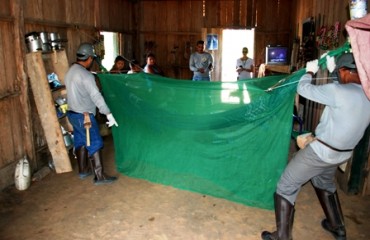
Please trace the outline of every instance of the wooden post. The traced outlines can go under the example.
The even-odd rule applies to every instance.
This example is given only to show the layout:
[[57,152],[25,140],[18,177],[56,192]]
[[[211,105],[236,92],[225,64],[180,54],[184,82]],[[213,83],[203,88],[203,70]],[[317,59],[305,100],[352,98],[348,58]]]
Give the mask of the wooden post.
[[41,52],[35,52],[33,53],[28,53],[26,57],[28,69],[28,73],[35,102],[40,119],[44,132],[48,147],[52,156],[55,167],[56,173],[71,172],[72,168],[68,153],[64,141],[60,123],[57,116],[54,102],[47,78],[47,74],[45,68]]

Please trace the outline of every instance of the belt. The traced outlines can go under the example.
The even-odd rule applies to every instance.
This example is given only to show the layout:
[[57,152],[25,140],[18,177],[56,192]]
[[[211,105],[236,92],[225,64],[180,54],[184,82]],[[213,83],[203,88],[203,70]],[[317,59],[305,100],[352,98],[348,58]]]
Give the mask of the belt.
[[320,143],[333,150],[339,152],[349,152],[353,150],[354,149],[347,149],[343,150],[339,149],[336,148],[331,146],[328,144],[317,138],[315,139],[320,142]]
[[75,111],[68,110],[68,113],[73,114],[82,114],[84,113],[73,112]]

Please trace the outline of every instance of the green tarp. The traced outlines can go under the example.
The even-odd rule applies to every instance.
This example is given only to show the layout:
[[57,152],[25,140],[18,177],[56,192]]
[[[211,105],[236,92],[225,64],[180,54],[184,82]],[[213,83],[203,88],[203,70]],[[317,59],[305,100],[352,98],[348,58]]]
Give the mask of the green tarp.
[[[273,209],[273,194],[278,180],[287,162],[292,129],[293,104],[298,80],[305,73],[304,69],[287,76],[281,75],[236,82],[196,82],[166,78],[143,73],[137,74],[99,74],[104,96],[119,125],[112,128],[115,150],[115,159],[118,170],[125,175],[145,179],[149,181],[226,199],[259,208]],[[265,91],[274,85],[278,86],[271,91]]]

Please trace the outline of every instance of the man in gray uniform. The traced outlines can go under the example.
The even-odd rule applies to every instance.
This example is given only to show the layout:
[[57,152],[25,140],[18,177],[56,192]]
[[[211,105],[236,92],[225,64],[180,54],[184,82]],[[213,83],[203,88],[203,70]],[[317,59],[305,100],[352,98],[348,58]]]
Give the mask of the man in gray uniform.
[[192,80],[195,81],[210,81],[211,79],[211,72],[213,69],[213,58],[211,54],[207,52],[204,52],[204,41],[200,40],[197,42],[196,49],[197,47],[196,52],[192,53],[190,57],[189,63],[189,67],[192,72],[193,70],[193,76]]
[[[263,240],[291,240],[294,214],[294,205],[298,194],[301,188],[306,182],[311,181],[323,209],[326,217],[321,224],[324,229],[328,231],[337,239],[346,240],[346,233],[343,216],[334,180],[337,167],[348,160],[352,156],[352,151],[361,139],[370,122],[370,102],[367,98],[360,84],[348,82],[344,79],[338,78],[339,81],[323,85],[315,85],[311,84],[312,77],[318,70],[318,59],[307,63],[306,68],[306,74],[301,77],[298,86],[298,93],[302,96],[308,99],[325,105],[320,121],[315,131],[316,136],[315,140],[299,151],[288,164],[279,181],[274,195],[276,224],[277,230],[274,232],[263,231],[261,235]],[[330,72],[334,71],[335,65],[334,58],[327,56],[327,67]]]
[[[101,155],[101,150],[103,147],[103,141],[99,131],[99,126],[95,118],[96,108],[103,114],[107,116],[108,121],[107,123],[109,127],[118,125],[99,90],[96,84],[93,74],[87,70],[92,66],[96,55],[92,44],[88,43],[82,43],[79,47],[77,53],[77,60],[70,68],[66,74],[65,81],[67,91],[68,107],[67,115],[69,120],[73,127],[75,152],[77,157],[80,178],[83,179],[91,174],[91,170],[88,163],[88,160],[95,176],[94,182],[97,185],[115,182],[114,181],[118,178],[109,176],[104,173]],[[91,125],[89,130],[90,136],[90,145],[87,147],[86,132],[84,124],[85,114],[90,117]]]

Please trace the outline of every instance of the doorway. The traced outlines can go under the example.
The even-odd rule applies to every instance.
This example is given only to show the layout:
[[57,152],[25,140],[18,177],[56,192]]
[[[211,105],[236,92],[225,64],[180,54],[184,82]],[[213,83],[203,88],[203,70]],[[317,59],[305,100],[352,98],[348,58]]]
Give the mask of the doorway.
[[119,50],[119,44],[118,33],[112,32],[100,32],[101,35],[104,36],[104,47],[105,53],[103,57],[102,55],[102,64],[107,70],[111,69],[114,63],[115,58],[119,55],[120,55]]
[[247,30],[247,29],[238,30],[228,29],[224,29],[222,32],[222,36],[223,40],[222,45],[222,73],[221,78],[223,82],[237,81],[236,62],[238,58],[242,57],[242,48],[247,47],[249,51],[247,56],[253,59],[254,55],[254,29]]

